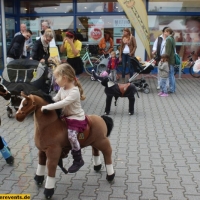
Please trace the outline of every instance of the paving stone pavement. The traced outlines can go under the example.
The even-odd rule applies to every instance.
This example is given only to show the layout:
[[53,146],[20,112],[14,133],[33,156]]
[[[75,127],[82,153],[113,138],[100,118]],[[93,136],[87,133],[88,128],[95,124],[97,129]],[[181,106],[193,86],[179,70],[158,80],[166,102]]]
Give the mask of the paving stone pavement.
[[[58,167],[56,175],[56,189],[52,200],[115,200],[119,199],[136,200],[200,200],[200,169],[199,165],[200,159],[200,103],[199,105],[200,97],[199,93],[200,83],[200,79],[185,78],[177,81],[177,89],[176,94],[172,94],[167,98],[162,98],[157,96],[156,83],[156,79],[147,77],[146,81],[150,84],[151,90],[150,94],[139,93],[140,99],[136,98],[135,116],[128,116],[128,99],[120,99],[116,108],[113,103],[111,115],[114,121],[114,128],[111,134],[110,139],[113,150],[112,156],[116,175],[115,182],[111,184],[106,181],[106,171],[104,166],[100,173],[93,172],[92,154],[91,147],[83,148],[83,156],[85,164],[78,173],[71,175],[65,175]],[[33,200],[39,200],[44,199],[43,193],[44,185],[40,187],[36,186],[33,179],[38,161],[37,150],[34,144],[33,136],[34,128],[32,116],[29,116],[24,122],[20,123],[13,119],[7,117],[5,106],[7,102],[0,98],[0,113],[2,120],[2,125],[0,128],[0,133],[7,141],[15,158],[15,162],[13,166],[8,166],[0,155],[0,193],[30,193]],[[79,78],[83,85],[87,98],[83,103],[83,108],[87,114],[93,114],[102,115],[105,107],[105,101],[104,88],[97,82],[91,82],[89,77],[84,75]],[[64,160],[65,167],[68,168],[72,162],[71,155],[69,158]]]

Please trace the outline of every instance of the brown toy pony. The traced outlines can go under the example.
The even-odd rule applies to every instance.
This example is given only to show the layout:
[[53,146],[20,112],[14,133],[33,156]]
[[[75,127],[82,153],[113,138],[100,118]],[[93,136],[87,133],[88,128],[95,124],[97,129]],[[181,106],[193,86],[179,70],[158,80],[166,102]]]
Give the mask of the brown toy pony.
[[[41,107],[48,104],[53,102],[49,95],[38,93],[40,92],[34,92],[28,96],[22,93],[21,95],[23,98],[20,106],[16,114],[16,119],[21,122],[31,113],[34,112],[35,134],[35,144],[39,151],[39,162],[36,173],[35,180],[38,185],[42,184],[44,180],[45,170],[47,164],[48,174],[46,181],[44,193],[47,198],[51,198],[54,193],[56,168],[58,164],[64,172],[67,173],[67,170],[63,168],[62,159],[67,156],[71,148],[70,142],[68,140],[66,122],[62,121],[59,117],[60,115],[57,110],[48,111],[47,113],[42,113]],[[107,138],[110,134],[113,127],[113,121],[110,117],[104,116],[100,117],[95,115],[87,116],[89,126],[87,128],[83,133],[79,133],[77,137],[78,137],[81,147],[82,148],[91,145],[92,147],[94,162],[94,170],[98,172],[101,168],[101,162],[99,154],[99,151],[102,151],[105,161],[107,172],[107,181],[113,181],[115,174],[113,169],[112,160],[112,150],[109,139]]]

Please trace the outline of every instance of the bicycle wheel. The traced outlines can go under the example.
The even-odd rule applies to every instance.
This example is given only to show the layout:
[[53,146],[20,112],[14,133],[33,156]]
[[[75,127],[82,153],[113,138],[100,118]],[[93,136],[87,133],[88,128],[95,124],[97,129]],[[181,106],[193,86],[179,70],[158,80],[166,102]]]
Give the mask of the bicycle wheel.
[[200,72],[196,73],[193,71],[193,68],[194,64],[190,66],[192,67],[189,68],[189,71],[192,77],[193,76],[195,78],[200,78]]
[[92,70],[95,70],[95,72],[98,64],[99,64],[100,60],[98,58],[94,57],[90,57],[90,59],[88,59],[85,61],[84,62],[84,68],[85,72],[89,75],[92,75]]

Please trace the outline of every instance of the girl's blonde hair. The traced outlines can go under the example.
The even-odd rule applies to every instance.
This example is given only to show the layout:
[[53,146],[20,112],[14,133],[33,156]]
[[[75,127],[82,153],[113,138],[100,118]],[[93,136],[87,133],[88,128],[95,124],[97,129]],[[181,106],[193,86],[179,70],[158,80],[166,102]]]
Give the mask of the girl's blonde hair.
[[44,36],[52,39],[54,36],[53,31],[50,29],[46,29],[44,33]]
[[83,89],[79,81],[76,77],[74,69],[68,64],[66,63],[62,64],[61,64],[56,67],[54,71],[55,72],[53,73],[58,75],[67,77],[70,82],[74,82],[75,86],[77,86],[79,88],[80,94],[80,99],[83,100],[86,98],[83,92]]
[[113,51],[109,54],[114,54],[116,57],[116,53],[117,52]]

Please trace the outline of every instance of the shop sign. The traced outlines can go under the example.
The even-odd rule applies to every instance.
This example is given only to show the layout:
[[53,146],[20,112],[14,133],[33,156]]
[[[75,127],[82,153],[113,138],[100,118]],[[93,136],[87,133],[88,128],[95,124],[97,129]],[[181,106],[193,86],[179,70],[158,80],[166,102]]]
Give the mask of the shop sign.
[[113,27],[131,27],[131,24],[129,20],[127,19],[114,19],[113,22]]
[[89,19],[88,22],[88,41],[91,42],[98,42],[103,38],[104,34],[104,23],[102,19]]

